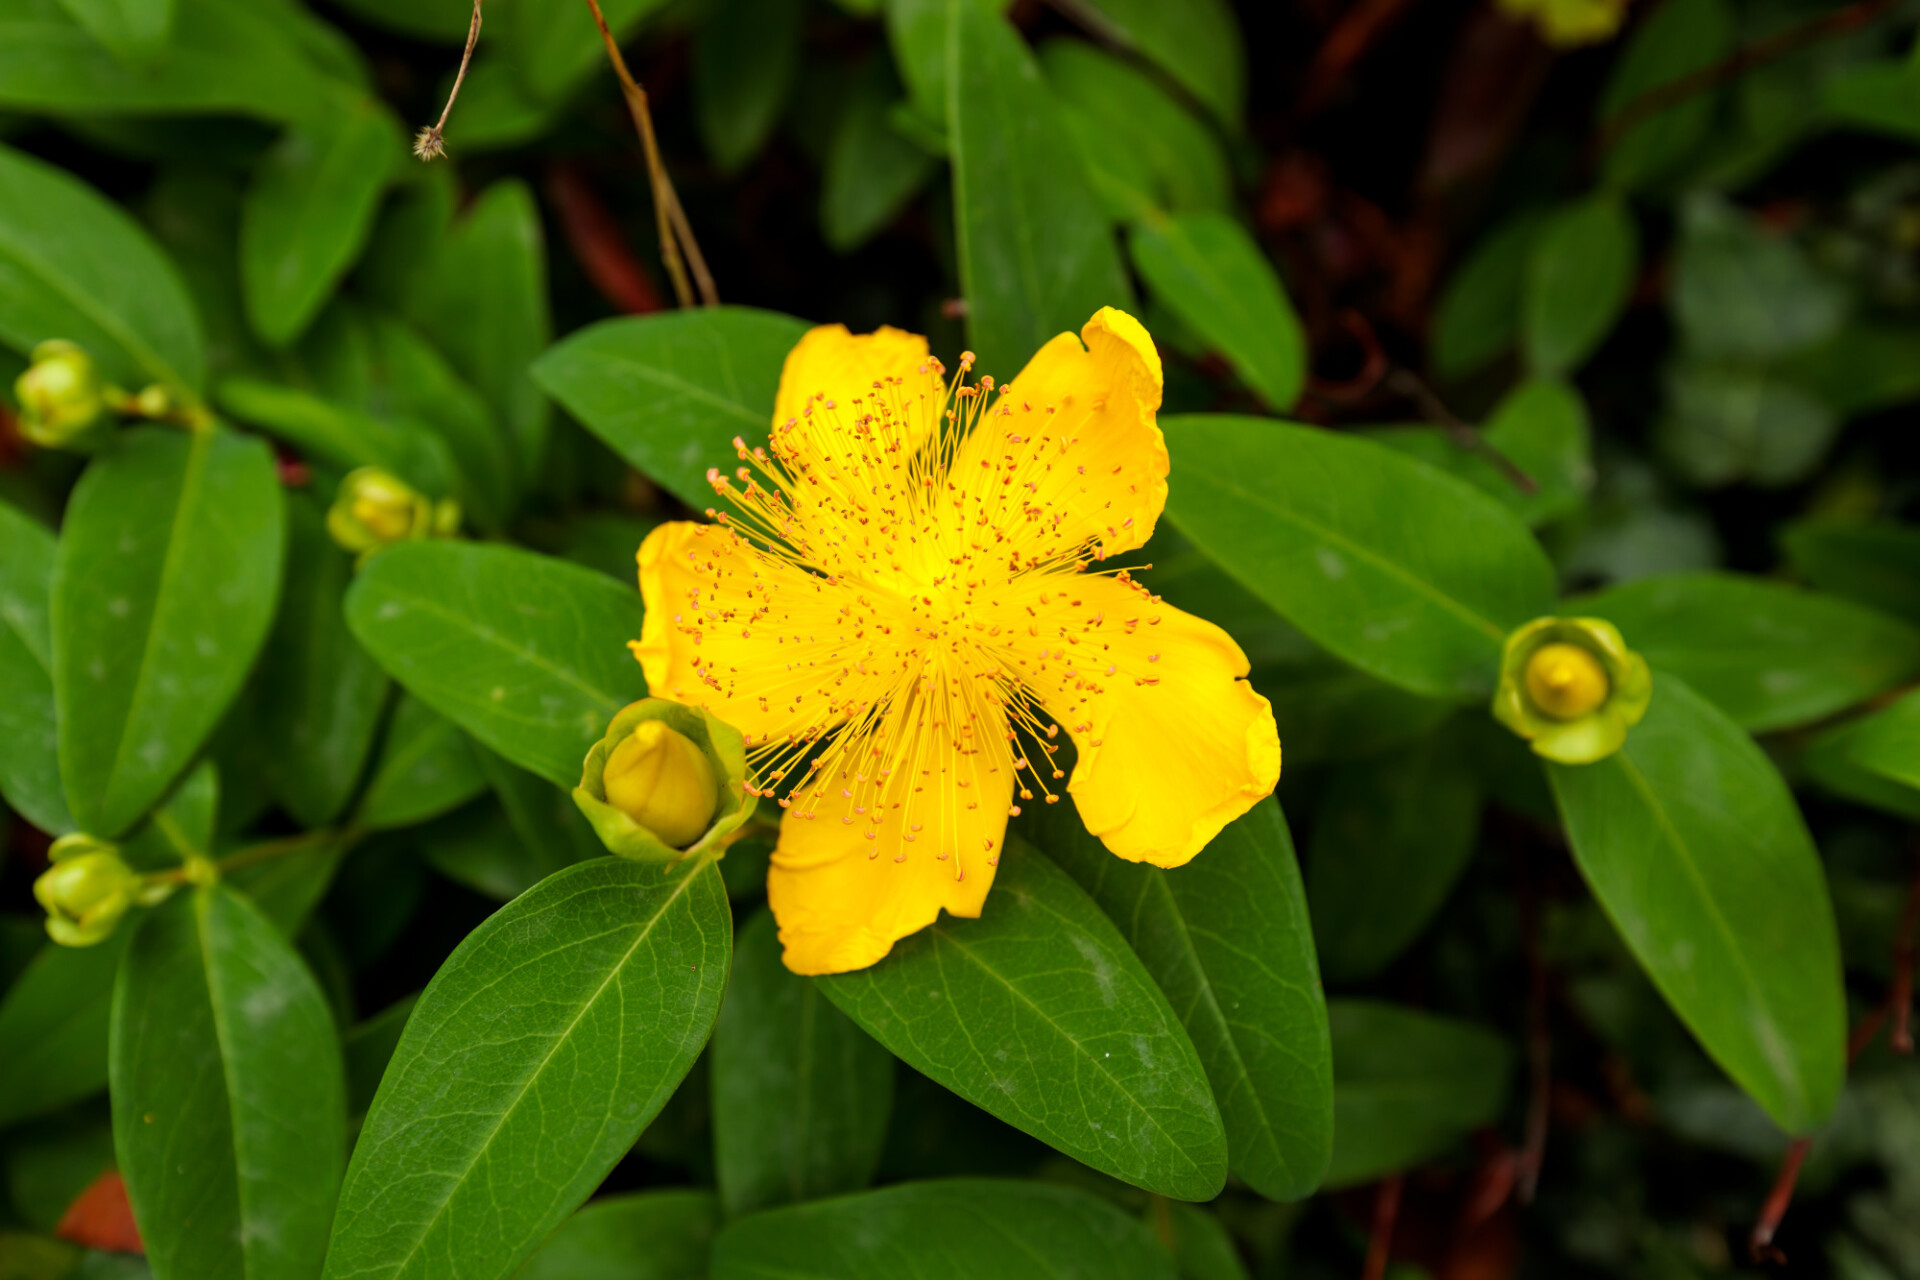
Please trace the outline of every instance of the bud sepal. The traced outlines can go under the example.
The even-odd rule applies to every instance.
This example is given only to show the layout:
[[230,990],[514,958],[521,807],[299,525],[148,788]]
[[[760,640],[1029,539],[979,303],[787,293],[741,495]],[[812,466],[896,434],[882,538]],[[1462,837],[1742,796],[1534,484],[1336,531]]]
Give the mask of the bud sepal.
[[[573,791],[574,800],[610,853],[640,861],[667,862],[701,854],[718,855],[753,813],[758,800],[747,791],[745,745],[740,732],[701,709],[663,699],[645,698],[622,709],[584,759],[582,781]],[[655,779],[664,784],[659,790],[650,785]],[[610,773],[614,799],[609,799]],[[711,812],[703,821],[700,810]]]
[[1602,619],[1549,617],[1534,620],[1513,631],[1506,639],[1499,682],[1491,709],[1495,718],[1530,744],[1536,754],[1562,764],[1588,764],[1620,750],[1630,728],[1643,718],[1653,692],[1650,671],[1643,657],[1628,649],[1618,629]]

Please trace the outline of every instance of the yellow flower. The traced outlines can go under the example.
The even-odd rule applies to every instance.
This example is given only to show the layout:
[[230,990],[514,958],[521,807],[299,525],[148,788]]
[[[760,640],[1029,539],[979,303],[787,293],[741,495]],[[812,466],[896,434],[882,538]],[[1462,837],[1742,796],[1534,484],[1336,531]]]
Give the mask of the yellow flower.
[[1508,16],[1521,20],[1532,19],[1545,43],[1558,48],[1568,48],[1603,42],[1612,38],[1624,23],[1627,0],[1499,0],[1500,7]]
[[[1270,706],[1246,684],[1247,658],[1220,628],[1163,604],[1123,568],[1088,571],[1093,563],[1144,545],[1165,502],[1169,460],[1156,418],[1163,378],[1152,340],[1135,318],[1110,308],[1049,342],[1008,386],[966,385],[970,354],[951,384],[921,337],[890,329],[856,337],[839,325],[812,329],[786,359],[769,449],[740,450],[738,478],[708,477],[738,512],[657,527],[638,552],[646,622],[634,649],[654,694],[699,706],[744,732],[760,795],[778,795],[785,812],[767,883],[789,969],[812,975],[865,968],[938,915],[979,916],[1011,816],[1026,802],[1071,794],[1086,825],[1123,859],[1180,866],[1275,786],[1282,756]],[[1071,780],[1055,761],[1063,730],[1078,750]]]

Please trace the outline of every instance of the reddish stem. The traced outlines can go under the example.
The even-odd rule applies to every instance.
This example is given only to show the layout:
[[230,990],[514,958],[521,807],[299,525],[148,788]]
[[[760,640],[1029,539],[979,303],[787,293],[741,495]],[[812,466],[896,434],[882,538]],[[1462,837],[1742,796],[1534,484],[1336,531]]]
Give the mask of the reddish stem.
[[625,314],[647,314],[664,310],[663,300],[627,244],[615,219],[576,165],[558,161],[549,168],[546,187],[562,223],[563,232],[576,260],[598,292],[614,307]]
[[1772,1242],[1789,1206],[1801,1168],[1811,1143],[1811,1137],[1804,1136],[1793,1140],[1783,1159],[1773,1187],[1750,1236],[1749,1253],[1755,1262],[1785,1263],[1785,1256]]
[[1362,1280],[1383,1280],[1390,1259],[1391,1243],[1399,1210],[1403,1185],[1403,1175],[1395,1174],[1378,1184],[1375,1200],[1367,1254]]

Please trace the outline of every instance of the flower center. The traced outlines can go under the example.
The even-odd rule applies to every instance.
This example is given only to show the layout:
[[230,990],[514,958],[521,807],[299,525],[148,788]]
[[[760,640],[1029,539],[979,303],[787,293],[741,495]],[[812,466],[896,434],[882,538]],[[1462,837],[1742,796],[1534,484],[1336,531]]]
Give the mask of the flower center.
[[1610,691],[1610,681],[1597,659],[1583,647],[1563,642],[1544,645],[1529,658],[1525,673],[1527,693],[1537,708],[1548,715],[1564,720],[1576,719],[1598,709],[1606,700]]

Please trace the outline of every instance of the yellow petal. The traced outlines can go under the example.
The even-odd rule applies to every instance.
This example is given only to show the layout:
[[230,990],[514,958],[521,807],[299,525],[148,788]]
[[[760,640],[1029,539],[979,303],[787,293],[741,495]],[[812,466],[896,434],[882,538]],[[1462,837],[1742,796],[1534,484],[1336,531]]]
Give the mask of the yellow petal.
[[[653,694],[707,710],[742,732],[749,746],[835,726],[879,698],[896,681],[881,675],[881,638],[840,611],[843,594],[819,578],[753,550],[735,531],[715,525],[671,521],[652,530],[638,551],[639,577],[645,608],[641,639],[630,644]],[[886,661],[897,672],[901,659],[888,649]]]
[[1133,316],[1109,307],[1090,318],[1079,337],[1064,332],[1045,345],[1003,393],[998,392],[961,450],[953,475],[986,521],[1009,541],[1024,562],[1041,561],[1096,540],[1102,557],[1144,545],[1166,501],[1169,458],[1156,418],[1163,384],[1161,363],[1148,333]]
[[1281,749],[1270,705],[1244,679],[1250,667],[1238,645],[1219,627],[1162,603],[1134,582],[1102,576],[1034,575],[1006,597],[1020,616],[1032,604],[1041,621],[1036,639],[1020,628],[1009,646],[1020,654],[1013,669],[1054,720],[1074,738],[1079,758],[1067,788],[1089,830],[1123,859],[1176,867],[1193,857],[1226,825],[1272,791],[1280,773]]
[[1005,766],[992,770],[971,768],[964,787],[938,769],[910,808],[875,804],[869,814],[854,814],[823,806],[809,819],[797,807],[786,812],[769,871],[768,898],[779,927],[786,967],[799,974],[839,973],[865,968],[887,955],[894,942],[932,923],[942,909],[955,916],[978,917],[991,884],[1004,839],[1012,790],[1012,772]]

